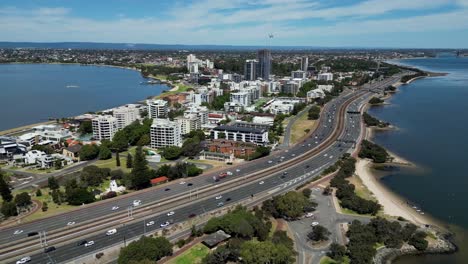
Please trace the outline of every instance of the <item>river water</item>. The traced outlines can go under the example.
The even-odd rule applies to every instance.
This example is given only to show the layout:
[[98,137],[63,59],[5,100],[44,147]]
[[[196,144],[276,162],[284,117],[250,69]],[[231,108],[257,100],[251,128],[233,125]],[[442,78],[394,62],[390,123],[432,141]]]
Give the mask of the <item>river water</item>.
[[394,131],[376,133],[374,139],[376,143],[384,146],[391,151],[418,165],[418,169],[402,169],[382,178],[382,182],[393,191],[419,206],[422,210],[440,220],[456,233],[455,242],[461,248],[458,253],[450,255],[416,256],[403,257],[396,262],[400,264],[433,263],[468,263],[468,213],[467,209],[468,199],[468,58],[458,58],[448,54],[441,54],[436,58],[399,60],[398,63],[408,65],[435,72],[447,72],[447,76],[420,79],[399,88],[399,92],[387,101],[390,105],[379,107],[374,107],[369,110],[370,114],[382,120],[387,121],[399,128]]
[[0,103],[1,107],[0,120],[0,130],[3,130],[29,124],[46,121],[50,118],[58,118],[74,116],[90,111],[96,111],[142,100],[152,95],[157,95],[169,87],[162,85],[140,85],[141,81],[146,81],[138,71],[112,67],[53,64],[0,64]]

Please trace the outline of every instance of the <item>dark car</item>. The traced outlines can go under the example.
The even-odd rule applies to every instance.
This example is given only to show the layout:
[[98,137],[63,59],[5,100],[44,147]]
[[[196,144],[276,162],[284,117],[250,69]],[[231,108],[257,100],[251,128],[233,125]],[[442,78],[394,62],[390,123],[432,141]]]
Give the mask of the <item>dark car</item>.
[[231,201],[231,198],[227,198],[226,201]]
[[26,235],[29,237],[33,236],[38,235],[38,232],[30,232]]
[[83,240],[81,241],[80,241],[76,244],[79,246],[81,246],[87,243],[87,240]]
[[163,191],[168,191],[172,189],[169,188],[167,188]]
[[191,214],[187,217],[192,218],[196,216],[196,214],[194,213]]
[[53,246],[49,247],[44,249],[44,253],[48,253],[56,250],[57,249]]
[[193,186],[193,183],[188,183],[187,186]]

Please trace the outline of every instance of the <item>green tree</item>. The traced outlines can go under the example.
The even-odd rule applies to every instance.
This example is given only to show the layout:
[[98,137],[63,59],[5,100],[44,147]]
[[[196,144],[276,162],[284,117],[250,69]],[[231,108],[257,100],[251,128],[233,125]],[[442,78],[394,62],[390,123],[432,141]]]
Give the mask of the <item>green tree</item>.
[[150,176],[145,155],[142,150],[141,146],[138,146],[136,150],[135,157],[133,164],[133,168],[131,172],[130,182],[131,188],[136,189],[142,189],[150,186]]
[[56,178],[51,176],[51,177],[48,178],[48,186],[50,190],[57,190],[59,189],[59,185],[56,179]]
[[182,153],[182,149],[180,147],[174,146],[167,146],[169,147],[165,147],[162,153],[162,156],[168,160],[175,160],[179,158]]
[[36,194],[37,197],[41,197],[42,196],[42,192],[41,189],[37,189]]
[[328,230],[328,229],[320,225],[319,225],[312,227],[312,231],[308,233],[307,237],[311,240],[315,242],[324,241],[328,240],[329,235],[331,234]]
[[89,145],[85,145],[81,148],[79,156],[80,156],[80,160],[84,161],[87,160],[91,160],[97,158],[97,157],[99,153],[99,148],[97,145],[93,144],[87,144]]
[[133,158],[131,154],[129,152],[127,155],[126,163],[126,167],[128,168],[132,168],[133,166]]
[[119,167],[121,166],[120,158],[119,153],[120,152],[116,152],[116,166]]
[[99,152],[98,156],[100,160],[106,160],[112,158],[112,154],[108,147],[104,145],[99,148]]
[[317,120],[320,116],[320,110],[321,110],[319,106],[314,105],[314,106],[311,107],[308,112],[308,119],[311,120]]
[[94,202],[95,199],[93,194],[85,188],[72,188],[74,189],[69,189],[66,193],[67,198],[67,202],[71,205],[79,205],[86,204]]
[[84,134],[92,133],[93,132],[92,129],[92,122],[87,120],[88,121],[85,121],[81,122],[78,132]]
[[45,212],[48,210],[48,206],[47,202],[43,202],[42,207],[42,211]]
[[172,255],[172,245],[166,238],[162,237],[156,237],[154,238],[142,236],[139,240],[131,242],[127,247],[121,249],[118,259],[118,264],[125,264],[130,263],[133,261],[138,262],[148,260],[157,261],[166,256]]
[[291,191],[283,195],[274,197],[273,202],[274,200],[275,208],[279,215],[288,219],[296,219],[303,215],[306,207],[310,206],[310,201],[301,193],[293,192],[295,191]]
[[417,231],[410,239],[407,243],[413,246],[418,250],[421,251],[426,250],[428,246],[428,243],[426,239],[425,241],[425,237],[428,235],[425,232],[421,231]]
[[122,152],[123,151],[127,150],[129,144],[129,140],[126,129],[122,130],[121,130],[115,133],[112,139],[112,148],[116,151]]
[[31,205],[32,203],[30,195],[26,192],[22,192],[22,193],[16,195],[15,198],[15,202],[17,207],[23,207]]
[[146,146],[150,144],[150,138],[149,134],[145,134],[141,136],[137,143],[138,146]]
[[243,263],[247,264],[270,263],[285,264],[294,262],[293,254],[294,254],[292,250],[281,244],[274,244],[270,241],[265,241],[261,242],[252,240],[253,241],[248,241],[242,244],[240,253]]
[[5,177],[2,171],[0,171],[0,194],[3,200],[9,202],[13,199],[13,196],[12,196],[9,184],[5,181]]
[[326,255],[338,262],[341,262],[344,257],[345,257],[346,253],[346,248],[342,245],[336,243],[332,243],[330,246],[329,250],[331,250]]
[[1,213],[6,217],[17,216],[18,214],[17,208],[15,202],[11,201],[4,201],[1,208]]

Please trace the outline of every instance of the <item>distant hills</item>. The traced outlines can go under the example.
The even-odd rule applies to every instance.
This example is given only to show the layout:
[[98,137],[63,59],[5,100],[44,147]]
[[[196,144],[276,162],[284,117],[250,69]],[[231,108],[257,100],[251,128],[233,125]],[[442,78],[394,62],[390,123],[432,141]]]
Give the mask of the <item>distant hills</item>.
[[[104,49],[127,50],[196,50],[200,51],[205,50],[230,50],[234,51],[239,50],[243,51],[254,50],[265,48],[265,46],[246,46],[224,45],[193,45],[171,44],[143,44],[121,43],[108,43],[86,42],[0,42],[0,48],[39,48],[44,49],[48,48],[53,49]],[[273,46],[269,49],[278,50],[328,50],[351,49],[358,49],[357,47],[339,48],[316,47],[308,46]]]

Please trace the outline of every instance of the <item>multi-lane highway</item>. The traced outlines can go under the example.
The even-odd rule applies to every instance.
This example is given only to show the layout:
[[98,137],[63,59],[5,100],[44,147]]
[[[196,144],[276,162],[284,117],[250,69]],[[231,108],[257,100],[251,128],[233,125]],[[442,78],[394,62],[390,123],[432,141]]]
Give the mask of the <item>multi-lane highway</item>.
[[[169,221],[175,223],[185,221],[191,216],[198,216],[219,208],[221,202],[226,206],[248,198],[255,199],[259,194],[267,192],[273,193],[284,191],[319,174],[323,169],[332,164],[345,153],[351,149],[359,136],[361,127],[360,115],[356,114],[362,104],[368,100],[372,94],[366,89],[353,92],[347,92],[326,105],[322,112],[319,126],[310,138],[290,149],[274,153],[268,157],[237,167],[229,169],[234,174],[218,183],[214,182],[211,175],[205,175],[190,179],[185,179],[185,184],[174,183],[158,188],[154,188],[113,200],[99,203],[65,214],[1,230],[0,235],[0,243],[4,249],[14,245],[22,246],[28,243],[34,243],[30,250],[39,245],[39,238],[27,238],[27,233],[32,232],[46,231],[50,234],[84,229],[81,239],[92,240],[96,243],[92,247],[77,246],[75,242],[59,246],[47,255],[42,253],[32,255],[32,263],[46,263],[50,261],[62,262],[122,242],[125,237],[129,239],[154,230],[160,228],[160,224]],[[103,231],[95,235],[85,236],[90,233],[85,228],[85,223],[89,223],[101,218],[119,217],[120,213],[123,219],[127,214],[127,208],[131,205],[133,200],[142,200],[142,207],[151,203],[155,203],[190,193],[203,193],[195,190],[211,186],[224,184],[231,179],[243,179],[236,183],[237,186],[226,191],[213,192],[211,196],[197,199],[195,194],[190,204],[167,210],[143,217],[127,224],[117,226],[117,234],[107,237]],[[394,77],[379,83],[373,84],[369,89],[382,89],[397,81],[400,77]],[[114,206],[118,206],[121,213],[110,210]],[[2,257],[11,256],[7,251],[2,251]],[[15,230],[24,230],[20,235],[14,235]],[[145,226],[149,221],[154,221],[155,225]],[[74,226],[67,226],[67,222],[75,222]],[[167,216],[168,211],[174,211],[173,215]],[[54,245],[54,241],[49,239],[49,245]],[[219,199],[215,199],[216,196],[223,196]],[[12,254],[20,253],[21,249]]]

